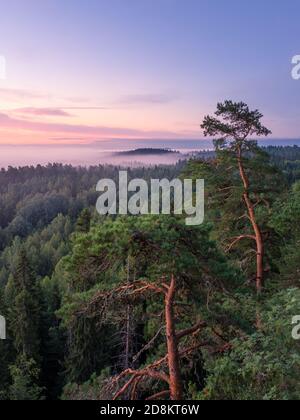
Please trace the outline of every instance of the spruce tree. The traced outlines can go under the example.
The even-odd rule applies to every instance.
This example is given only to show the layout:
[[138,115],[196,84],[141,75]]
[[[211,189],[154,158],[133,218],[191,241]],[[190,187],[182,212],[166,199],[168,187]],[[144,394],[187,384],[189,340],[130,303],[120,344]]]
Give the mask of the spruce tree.
[[8,319],[9,329],[11,334],[16,356],[15,362],[10,366],[11,384],[9,391],[9,399],[14,400],[27,400],[40,399],[42,389],[39,387],[40,369],[40,343],[39,339],[40,317],[39,289],[24,248],[21,249],[17,259],[16,269],[7,294],[9,307],[8,312]]
[[91,213],[89,209],[84,209],[79,216],[77,222],[77,231],[83,233],[88,233],[90,229],[91,219]]
[[35,360],[39,360],[39,320],[40,314],[39,291],[35,276],[32,270],[25,251],[23,247],[18,257],[16,271],[13,280],[13,299],[12,306],[10,309],[10,321],[14,344],[16,350],[18,354],[22,354],[29,358],[34,358]]

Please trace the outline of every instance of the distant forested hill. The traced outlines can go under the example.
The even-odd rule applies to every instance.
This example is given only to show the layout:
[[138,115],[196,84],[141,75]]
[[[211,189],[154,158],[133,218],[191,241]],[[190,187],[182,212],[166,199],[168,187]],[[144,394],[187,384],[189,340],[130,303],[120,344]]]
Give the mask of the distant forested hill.
[[116,152],[113,154],[121,156],[126,156],[145,155],[158,155],[171,154],[180,153],[171,149],[153,148],[140,148],[138,149],[131,150],[125,151]]

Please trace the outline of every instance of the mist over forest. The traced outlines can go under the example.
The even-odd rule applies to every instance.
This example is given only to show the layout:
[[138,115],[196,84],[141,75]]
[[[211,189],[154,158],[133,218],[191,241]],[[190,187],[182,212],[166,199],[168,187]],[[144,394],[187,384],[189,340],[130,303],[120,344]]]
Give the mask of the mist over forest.
[[[6,168],[9,166],[45,165],[52,163],[70,164],[74,166],[91,166],[100,164],[104,165],[107,164],[131,166],[136,165],[175,164],[178,160],[188,158],[190,154],[208,150],[213,150],[213,143],[211,140],[185,141],[173,141],[145,140],[137,141],[129,140],[123,141],[104,141],[87,144],[78,145],[74,144],[50,145],[0,145],[0,168]],[[265,139],[259,143],[262,147],[275,146],[292,146],[296,145],[300,146],[300,140],[295,139],[269,140]],[[154,152],[156,149],[178,151],[178,154],[163,154]],[[139,155],[135,152],[142,149],[153,150],[154,154],[150,155],[148,153]],[[133,157],[129,152],[133,151]]]

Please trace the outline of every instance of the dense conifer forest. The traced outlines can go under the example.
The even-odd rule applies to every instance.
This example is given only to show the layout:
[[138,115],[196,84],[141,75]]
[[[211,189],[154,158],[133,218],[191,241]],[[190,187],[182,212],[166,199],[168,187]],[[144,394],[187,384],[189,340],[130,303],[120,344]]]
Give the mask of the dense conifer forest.
[[281,400],[300,399],[300,341],[292,339],[292,318],[300,313],[299,261],[300,257],[300,147],[276,147],[260,148],[248,137],[268,134],[268,130],[261,125],[259,112],[250,112],[245,104],[219,103],[215,116],[206,118],[202,124],[206,134],[219,138],[215,143],[216,150],[176,165],[128,169],[131,178],[204,178],[206,183],[206,215],[204,225],[188,228],[181,216],[131,216],[101,217],[96,213],[95,204],[98,197],[95,187],[100,178],[117,179],[120,168],[112,166],[76,167],[55,164],[34,167],[10,168],[0,171],[0,313],[7,319],[7,340],[0,341],[0,400],[77,399],[112,399]]

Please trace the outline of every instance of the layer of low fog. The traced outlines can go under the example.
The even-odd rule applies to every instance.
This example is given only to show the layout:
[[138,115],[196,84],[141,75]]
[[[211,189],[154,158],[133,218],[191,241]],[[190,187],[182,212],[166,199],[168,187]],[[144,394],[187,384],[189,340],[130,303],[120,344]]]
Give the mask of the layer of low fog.
[[48,163],[56,163],[71,164],[77,166],[86,166],[102,164],[108,164],[130,166],[145,166],[159,164],[173,164],[180,160],[185,158],[185,153],[169,153],[137,154],[135,153],[132,155],[127,152],[123,155],[112,151],[103,151],[86,147],[71,146],[67,147],[27,146],[0,146],[0,168],[6,168],[11,165],[15,167],[40,164],[45,165]]

